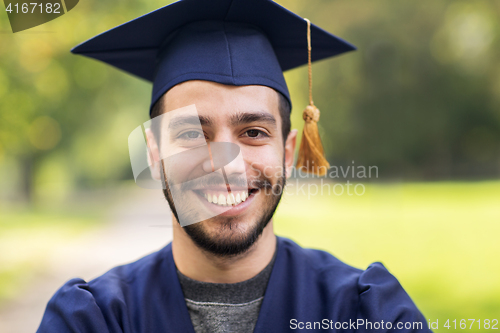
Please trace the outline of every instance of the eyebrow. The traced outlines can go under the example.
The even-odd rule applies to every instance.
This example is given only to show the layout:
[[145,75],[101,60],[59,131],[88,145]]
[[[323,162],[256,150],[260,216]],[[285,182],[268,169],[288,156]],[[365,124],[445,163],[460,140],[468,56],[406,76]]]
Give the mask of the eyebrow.
[[200,125],[204,126],[212,124],[212,120],[208,117],[199,115],[201,116],[180,116],[175,118],[171,120],[168,126],[169,129],[174,129],[180,126],[185,125]]
[[271,114],[267,112],[260,111],[258,112],[248,112],[238,113],[231,116],[230,121],[231,126],[237,126],[255,122],[266,123],[275,127],[276,127],[276,121],[275,117]]
[[[234,114],[230,117],[230,126],[238,126],[255,122],[266,123],[276,128],[276,121],[275,117],[271,114],[267,112],[261,111],[256,112],[245,112]],[[194,125],[209,126],[213,125],[213,121],[208,117],[200,115],[196,116],[180,116],[172,119],[167,127],[171,130],[184,125]]]

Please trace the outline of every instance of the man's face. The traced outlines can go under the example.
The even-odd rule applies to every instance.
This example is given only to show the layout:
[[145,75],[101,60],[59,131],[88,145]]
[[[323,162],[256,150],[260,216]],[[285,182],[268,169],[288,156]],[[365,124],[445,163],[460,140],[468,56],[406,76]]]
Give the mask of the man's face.
[[[286,177],[286,170],[292,167],[296,132],[292,131],[284,144],[282,135],[278,93],[272,89],[264,86],[231,86],[205,81],[188,81],[175,86],[166,93],[163,113],[165,117],[183,110],[186,114],[191,113],[186,106],[193,105],[201,122],[196,126],[179,129],[177,133],[163,121],[159,147],[162,156],[187,154],[192,157],[180,168],[178,162],[161,164],[166,182],[165,196],[178,221],[195,220],[199,222],[185,226],[183,229],[199,247],[219,256],[243,253],[255,242],[272,217],[281,197]],[[227,143],[239,146],[240,154],[239,159],[214,172],[211,162],[189,162],[197,159],[191,152],[196,152],[195,148],[207,145],[212,148],[210,159],[217,159],[217,148],[220,143]],[[187,186],[172,186],[172,179],[183,174],[195,175]],[[232,189],[228,193],[228,183]],[[169,118],[179,119],[176,115]],[[207,220],[202,216],[210,216]]]

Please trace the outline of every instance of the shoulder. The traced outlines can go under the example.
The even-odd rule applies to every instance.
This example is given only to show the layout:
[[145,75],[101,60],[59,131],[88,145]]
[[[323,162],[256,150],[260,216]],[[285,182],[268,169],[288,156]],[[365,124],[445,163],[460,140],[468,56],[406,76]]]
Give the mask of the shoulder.
[[324,282],[332,285],[341,281],[355,287],[357,295],[385,292],[392,292],[396,289],[402,288],[396,278],[386,269],[382,263],[376,262],[369,265],[366,270],[359,269],[345,263],[326,251],[313,249],[303,248],[291,240],[279,237],[279,245],[281,248],[281,252],[286,258],[288,265],[294,266],[302,271],[318,280],[326,280]]
[[104,274],[88,282],[88,288],[94,295],[97,301],[103,305],[112,301],[121,300],[125,301],[128,295],[133,294],[140,294],[146,292],[144,289],[158,285],[158,280],[164,275],[167,257],[171,249],[170,244],[161,250],[148,255],[134,262],[128,264],[115,267]]
[[[53,296],[48,303],[40,326],[37,332],[67,332],[82,331],[83,326],[87,332],[121,332],[125,321],[135,304],[129,300],[137,300],[140,295],[149,293],[147,289],[155,288],[161,275],[162,264],[171,246],[169,245],[163,249],[144,257],[133,263],[116,267],[102,275],[88,282],[79,278],[72,279],[65,283]],[[117,318],[121,318],[122,322],[117,322]]]
[[343,262],[325,251],[302,248],[291,240],[280,238],[279,243],[289,265],[295,267],[293,270],[298,282],[306,285],[307,293],[313,295],[317,291],[322,295],[320,299],[325,299],[324,306],[331,309],[337,315],[341,312],[345,314],[345,318],[360,319],[373,322],[388,321],[395,323],[399,321],[404,322],[418,322],[420,329],[406,331],[427,331],[427,326],[424,317],[396,278],[379,262],[372,263],[364,270],[353,267]]
[[80,332],[84,326],[88,331],[105,333],[109,332],[105,319],[91,292],[87,283],[81,279],[76,278],[68,281],[57,291],[47,304],[41,323],[36,333],[61,332]]
[[279,245],[281,254],[285,257],[287,262],[291,265],[298,268],[308,275],[313,276],[317,279],[323,279],[332,285],[340,282],[355,285],[361,274],[363,274],[363,270],[356,268],[345,263],[335,257],[330,253],[320,250],[303,248],[291,240],[285,238],[279,237]]
[[[425,318],[410,297],[403,288],[397,279],[386,269],[382,263],[377,262],[370,265],[360,276],[358,280],[359,303],[358,316],[364,319],[364,326],[369,321],[381,323],[383,321],[390,324],[392,327],[404,332],[430,332]],[[369,331],[369,327],[365,327],[365,330]]]

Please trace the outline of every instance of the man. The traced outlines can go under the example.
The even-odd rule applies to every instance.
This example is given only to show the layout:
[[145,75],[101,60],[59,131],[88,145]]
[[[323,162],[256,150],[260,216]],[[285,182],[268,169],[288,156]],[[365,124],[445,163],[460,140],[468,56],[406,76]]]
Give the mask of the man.
[[[307,63],[306,30],[312,38],[314,60],[353,50],[351,45],[313,25],[309,27],[304,20],[269,0],[182,0],[106,32],[78,46],[73,52],[96,58],[153,82],[151,114],[153,121],[146,133],[153,176],[162,180],[164,193],[173,214],[173,241],[163,249],[134,263],[118,267],[89,282],[79,279],[70,280],[50,299],[38,332],[287,332],[296,330],[355,331],[428,331],[426,321],[395,278],[379,263],[372,264],[364,271],[351,267],[322,251],[303,249],[289,240],[274,236],[272,217],[281,197],[286,180],[292,170],[297,132],[290,130],[290,99],[282,71]],[[313,108],[305,113],[306,121],[317,122],[318,116]]]

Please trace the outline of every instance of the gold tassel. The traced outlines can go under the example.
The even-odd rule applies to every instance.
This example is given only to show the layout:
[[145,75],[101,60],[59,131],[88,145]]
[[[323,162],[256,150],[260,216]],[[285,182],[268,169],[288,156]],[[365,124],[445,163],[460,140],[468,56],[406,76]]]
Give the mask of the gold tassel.
[[319,109],[314,104],[312,98],[312,75],[311,52],[310,20],[306,19],[307,25],[308,58],[309,97],[309,104],[303,112],[303,118],[305,121],[296,167],[300,170],[320,176],[325,175],[330,166],[324,155],[324,151],[318,129],[317,122],[319,121],[320,113]]

